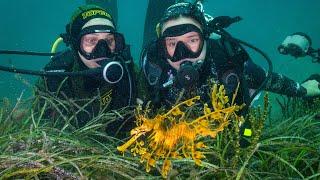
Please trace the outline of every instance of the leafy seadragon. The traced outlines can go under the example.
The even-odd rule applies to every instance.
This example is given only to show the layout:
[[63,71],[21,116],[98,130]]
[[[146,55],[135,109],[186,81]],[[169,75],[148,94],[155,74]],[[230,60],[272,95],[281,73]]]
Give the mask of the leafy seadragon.
[[203,137],[207,137],[215,138],[219,132],[223,131],[225,127],[228,127],[230,117],[232,114],[237,117],[235,113],[243,107],[234,104],[235,93],[230,104],[223,85],[219,86],[215,84],[211,91],[211,104],[212,108],[210,108],[208,104],[204,104],[202,113],[196,118],[187,117],[186,113],[186,109],[196,105],[196,104],[200,99],[200,95],[180,103],[175,106],[165,114],[157,114],[153,119],[148,119],[146,110],[143,112],[141,106],[137,107],[136,120],[137,127],[131,130],[131,139],[121,146],[117,147],[118,150],[123,153],[131,146],[131,152],[134,156],[139,155],[141,162],[146,162],[146,171],[149,172],[151,167],[155,167],[157,161],[163,161],[162,170],[161,172],[163,177],[167,176],[172,167],[171,159],[190,158],[194,160],[195,164],[200,165],[203,158],[205,158],[203,150],[207,147],[201,139]]

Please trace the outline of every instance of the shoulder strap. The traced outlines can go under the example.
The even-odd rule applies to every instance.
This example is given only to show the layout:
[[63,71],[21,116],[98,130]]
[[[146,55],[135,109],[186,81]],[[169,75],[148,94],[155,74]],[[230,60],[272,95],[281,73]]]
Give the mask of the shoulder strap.
[[154,43],[150,43],[143,51],[141,56],[140,61],[141,70],[143,71],[143,75],[144,75],[149,85],[154,86],[159,84],[160,78],[162,73],[162,69],[163,67],[159,64],[156,62],[161,60],[161,58],[158,53],[157,48],[156,42],[152,42]]
[[[239,45],[235,43],[228,41],[224,39],[220,39],[216,40],[209,40],[210,53],[209,55],[211,60],[212,65],[218,68],[216,73],[220,76],[218,80],[224,81],[224,78],[229,77],[231,75],[236,75],[241,85],[241,89],[239,90],[240,96],[237,97],[236,101],[241,104],[242,103],[248,103],[249,96],[248,93],[247,83],[244,78],[244,64],[249,58],[249,56],[245,50]],[[233,90],[235,85],[234,85],[229,87]],[[226,82],[221,82],[224,83]]]
[[232,64],[243,66],[244,62],[248,60],[249,59],[249,55],[248,54],[243,47],[239,44],[235,42],[233,42],[227,39],[223,38],[222,38],[218,40],[219,45],[223,48],[226,53],[230,62],[230,59]]

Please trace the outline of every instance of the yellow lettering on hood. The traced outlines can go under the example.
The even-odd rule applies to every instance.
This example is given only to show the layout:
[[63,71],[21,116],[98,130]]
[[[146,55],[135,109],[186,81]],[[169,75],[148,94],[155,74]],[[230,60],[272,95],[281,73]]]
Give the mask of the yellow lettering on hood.
[[86,19],[87,18],[98,14],[102,16],[104,16],[110,19],[112,19],[111,15],[106,12],[107,11],[101,10],[88,10],[90,11],[83,12],[82,15],[82,19]]

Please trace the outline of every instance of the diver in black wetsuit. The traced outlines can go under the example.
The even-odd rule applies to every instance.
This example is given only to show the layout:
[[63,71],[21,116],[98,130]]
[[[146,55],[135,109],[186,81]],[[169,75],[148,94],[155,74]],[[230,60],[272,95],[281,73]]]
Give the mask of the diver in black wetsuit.
[[[105,108],[105,111],[115,109],[133,104],[135,100],[135,96],[136,92],[134,66],[128,46],[123,44],[123,49],[116,46],[117,56],[121,55],[122,59],[126,62],[128,72],[123,72],[123,76],[119,82],[115,83],[106,82],[102,77],[95,77],[95,78],[83,76],[69,78],[64,82],[65,77],[53,76],[42,78],[37,84],[37,90],[44,91],[55,92],[59,89],[58,97],[66,97],[74,99],[91,99],[94,97],[100,97],[84,109],[89,113],[80,113],[77,118],[78,122],[78,126],[83,126],[86,122],[94,117],[101,109]],[[72,17],[71,21],[67,27],[67,33],[63,36],[64,40],[71,48],[60,54],[52,58],[51,62],[43,70],[50,72],[75,72],[98,67],[101,62],[91,58],[98,58],[94,56],[89,57],[80,44],[84,36],[100,29],[99,24],[93,24],[93,27],[88,28],[86,24],[96,18],[104,18],[110,21],[112,27],[102,28],[115,35],[116,45],[124,43],[124,39],[120,34],[116,32],[116,27],[118,15],[117,1],[104,0],[100,1],[92,0],[86,0],[87,6],[79,7]],[[154,16],[147,16],[146,21],[145,32],[155,27],[148,24],[157,22],[166,8],[173,4],[174,0],[170,0],[165,2],[155,1],[149,1],[148,12]],[[102,17],[98,14],[90,17],[85,20],[81,20],[81,15],[93,9],[97,8],[104,11],[109,10],[106,13],[111,15],[110,18]],[[111,129],[116,131],[122,122],[111,124]],[[156,3],[162,4],[161,8],[152,10]],[[124,131],[129,130],[133,124],[127,123]],[[154,36],[145,35],[145,40],[153,39]],[[97,54],[103,48],[95,48]],[[103,49],[102,54],[106,53]],[[123,65],[123,71],[126,71]],[[59,85],[63,82],[62,86]],[[93,5],[98,5],[98,7]],[[83,101],[84,103],[88,101]]]
[[[87,76],[69,77],[64,81],[65,77],[54,76],[44,77],[37,85],[37,90],[54,93],[59,97],[77,100],[87,99],[89,101],[80,101],[82,106],[92,99],[97,98],[88,106],[86,106],[85,111],[77,115],[78,123],[80,127],[97,115],[103,108],[105,111],[114,110],[123,107],[132,105],[135,99],[135,85],[134,64],[130,53],[129,46],[125,44],[124,36],[116,31],[116,27],[110,14],[105,10],[98,6],[92,5],[78,7],[74,13],[69,24],[66,27],[66,33],[62,35],[64,42],[71,48],[53,57],[51,61],[45,66],[44,70],[48,72],[74,72],[104,67],[104,76],[100,75]],[[108,132],[111,136],[114,130],[115,132],[123,122],[121,121],[111,124]]]
[[[224,85],[229,95],[233,93],[239,81],[240,83],[240,94],[237,99],[237,103],[242,103],[251,104],[248,101],[252,92],[259,87],[266,77],[266,72],[252,61],[246,51],[240,46],[223,38],[216,40],[210,39],[206,31],[206,21],[203,12],[193,4],[189,3],[179,3],[169,7],[160,22],[159,32],[159,36],[157,40],[149,45],[145,50],[142,59],[142,68],[149,96],[143,99],[150,99],[154,104],[163,105],[172,105],[175,101],[182,89],[186,89],[185,93],[183,97],[186,98],[199,94],[205,97],[208,93],[207,82],[216,82]],[[289,96],[312,96],[320,93],[319,88],[314,88],[318,83],[312,83],[305,87],[306,83],[301,85],[283,75],[277,73],[273,73],[269,82],[265,85],[264,90],[265,90]],[[195,74],[190,75],[188,80],[184,79],[186,73],[185,68],[193,68]]]
[[165,106],[170,107],[175,104],[178,98],[182,101],[200,94],[203,103],[210,101],[210,84],[216,83],[223,84],[229,97],[233,96],[239,82],[239,89],[235,101],[238,105],[244,103],[247,105],[240,113],[245,115],[253,97],[251,97],[256,89],[260,89],[261,85],[265,82],[262,90],[269,91],[290,96],[302,97],[319,95],[320,91],[318,87],[319,82],[315,81],[308,81],[302,84],[294,81],[283,75],[276,73],[272,73],[270,78],[266,81],[267,73],[260,67],[253,62],[246,51],[237,43],[226,38],[214,39],[209,38],[210,34],[207,21],[199,3],[178,3],[169,7],[165,12],[157,28],[158,38],[144,49],[141,59],[142,75],[140,83],[144,87],[139,96],[143,102],[151,101],[155,107]]

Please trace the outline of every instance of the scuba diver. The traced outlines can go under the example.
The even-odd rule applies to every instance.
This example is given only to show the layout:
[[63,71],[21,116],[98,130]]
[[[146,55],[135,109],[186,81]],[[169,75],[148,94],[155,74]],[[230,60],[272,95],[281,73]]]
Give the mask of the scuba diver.
[[[240,113],[245,115],[249,106],[254,98],[260,90],[265,90],[289,96],[298,96],[298,97],[319,95],[320,91],[318,87],[319,82],[307,82],[300,84],[281,74],[271,72],[273,68],[269,59],[269,71],[267,72],[252,61],[248,54],[240,44],[226,32],[223,28],[242,19],[239,17],[232,18],[222,16],[208,19],[208,15],[204,14],[202,4],[198,2],[192,3],[188,3],[184,2],[171,5],[164,13],[157,27],[158,38],[147,46],[145,48],[142,53],[140,62],[142,74],[142,80],[139,80],[144,87],[145,92],[140,92],[139,98],[141,98],[144,103],[150,100],[155,107],[165,106],[170,107],[174,105],[179,97],[181,101],[200,95],[205,104],[209,100],[210,84],[216,83],[223,84],[230,99],[237,88],[239,83],[238,93],[235,102],[237,104],[247,104]],[[213,39],[209,37],[212,32],[222,35],[220,39]]]
[[[147,83],[148,90],[151,93],[150,98],[155,104],[161,105],[174,103],[179,93],[182,89],[186,89],[184,97],[188,98],[196,94],[200,94],[205,97],[208,89],[207,86],[208,82],[218,82],[222,84],[226,87],[227,93],[231,95],[239,82],[241,95],[238,94],[237,103],[243,103],[250,104],[250,89],[258,89],[267,76],[267,73],[260,67],[252,62],[248,54],[241,46],[223,37],[218,40],[209,39],[210,32],[203,10],[199,7],[199,3],[178,3],[169,7],[164,14],[159,24],[158,33],[158,39],[145,48],[141,59],[143,74]],[[270,81],[268,81],[263,89],[269,91],[290,96],[313,96],[315,94],[320,93],[320,89],[313,90],[314,85],[304,87],[304,84],[300,84],[280,74],[272,73]]]
[[[28,70],[11,67],[0,66],[0,70],[9,72],[33,75],[42,76],[36,86],[36,94],[42,94],[43,91],[60,98],[79,99],[80,102],[84,99],[92,100],[92,97],[97,97],[97,94],[101,95],[100,100],[96,100],[84,109],[87,113],[80,112],[76,117],[77,121],[77,127],[81,127],[90,119],[97,114],[99,109],[110,110],[128,105],[132,105],[136,94],[134,66],[128,46],[124,44],[124,39],[121,34],[116,32],[116,25],[118,14],[117,5],[117,1],[104,0],[100,1],[92,0],[86,0],[87,6],[79,7],[72,17],[69,24],[66,27],[66,33],[62,35],[53,45],[51,53],[34,52],[26,51],[16,51],[0,50],[0,54],[30,55],[33,56],[53,56],[51,62],[41,71]],[[164,2],[158,1],[149,1],[147,17],[145,29],[145,40],[151,39],[146,30],[150,27],[153,31],[153,26],[148,25],[149,22],[156,23],[165,9],[175,2],[172,0]],[[115,39],[115,46],[111,43],[109,35],[98,35],[92,39],[91,35],[96,31],[102,31],[113,35]],[[70,47],[64,52],[55,53],[55,49],[62,40]],[[99,41],[93,48],[92,46],[96,38],[107,39],[108,48],[103,48],[105,43]],[[121,63],[104,61],[103,59],[121,59]],[[46,110],[46,117],[51,119],[50,115],[57,114],[53,111]],[[34,106],[41,109],[45,101],[41,100]],[[156,8],[159,4],[163,4],[162,8]],[[118,129],[117,123],[112,130]],[[155,21],[150,17],[158,17]],[[105,53],[107,58],[102,57]],[[103,73],[100,73],[101,69],[103,69]],[[109,107],[105,109],[101,106]],[[93,4],[100,6],[93,6]],[[105,9],[109,10],[107,13]]]
[[[70,48],[54,56],[48,64],[44,67],[45,72],[75,72],[88,71],[98,69],[103,71],[103,75],[95,73],[88,73],[88,76],[75,76],[66,78],[63,76],[44,76],[36,85],[37,92],[46,92],[57,93],[56,96],[63,98],[73,99],[77,100],[82,99],[87,99],[91,100],[95,97],[98,97],[90,105],[85,107],[85,111],[90,113],[80,113],[77,117],[79,127],[83,126],[86,122],[90,120],[102,110],[113,110],[132,105],[135,98],[135,85],[134,64],[130,52],[129,46],[125,44],[125,40],[122,34],[118,33],[112,17],[105,9],[95,5],[86,5],[77,8],[71,18],[70,22],[66,26],[66,33],[61,35],[64,41]],[[107,128],[107,134],[112,135],[124,122],[118,121],[110,124]],[[130,128],[130,121],[123,128]],[[88,102],[84,102],[80,105],[83,105]]]

